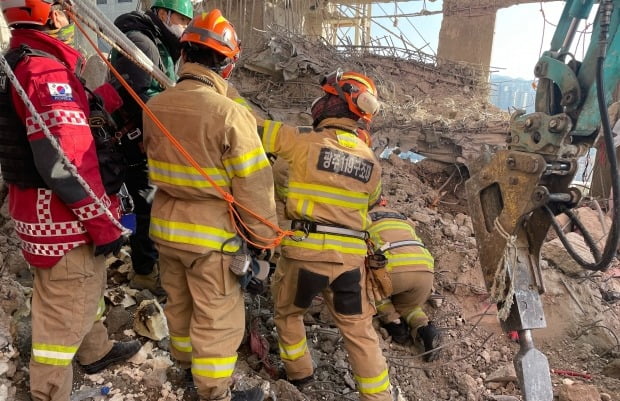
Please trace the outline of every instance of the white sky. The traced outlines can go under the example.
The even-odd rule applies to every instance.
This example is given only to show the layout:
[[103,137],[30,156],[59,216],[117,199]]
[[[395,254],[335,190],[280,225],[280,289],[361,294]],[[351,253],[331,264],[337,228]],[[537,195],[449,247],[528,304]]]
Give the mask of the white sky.
[[[497,74],[518,78],[534,79],[533,70],[541,52],[548,49],[556,24],[560,16],[565,3],[561,2],[523,4],[500,10],[497,14],[491,64],[497,70]],[[423,51],[430,54],[436,54],[437,46],[442,15],[436,15],[397,19],[396,25],[393,20],[386,18],[375,20],[396,34],[402,32],[409,42],[419,48],[424,47]],[[430,11],[441,10],[442,4],[441,0],[432,2],[412,1],[375,5],[373,9],[373,15],[391,15],[401,13],[418,13],[424,8]],[[386,31],[377,25],[372,26],[372,36],[376,38],[386,35]],[[578,60],[582,58],[581,45],[576,53]],[[578,34],[575,38],[575,42],[582,36]],[[398,46],[397,41],[393,42]]]

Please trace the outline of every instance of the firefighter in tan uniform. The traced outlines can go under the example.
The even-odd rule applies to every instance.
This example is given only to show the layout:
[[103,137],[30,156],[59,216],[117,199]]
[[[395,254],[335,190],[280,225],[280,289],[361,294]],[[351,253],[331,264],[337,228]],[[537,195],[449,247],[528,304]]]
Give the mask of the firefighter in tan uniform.
[[[430,295],[432,290],[434,274],[434,259],[415,232],[415,224],[403,214],[397,211],[386,207],[387,201],[383,196],[378,206],[371,209],[370,216],[372,223],[368,231],[374,247],[374,253],[380,253],[387,257],[386,268],[390,276],[393,290],[392,295],[385,299],[376,301],[376,306],[383,325],[395,341],[402,344],[409,341],[410,331],[414,339],[420,338],[424,344],[425,352],[431,351],[438,346],[439,338],[437,330],[429,320],[422,307]],[[425,360],[433,360],[437,353],[433,352],[425,355]]]
[[379,346],[377,335],[371,323],[375,309],[366,289],[366,277],[364,261],[367,250],[368,207],[379,199],[381,188],[381,168],[373,152],[356,135],[357,119],[362,118],[368,123],[378,108],[374,83],[362,74],[338,72],[324,79],[323,88],[328,93],[315,101],[312,108],[314,130],[303,130],[267,120],[262,123],[262,140],[266,151],[275,154],[289,163],[288,192],[286,196],[286,214],[296,235],[282,241],[282,252],[272,284],[275,307],[275,322],[279,338],[280,354],[289,380],[298,386],[312,379],[313,365],[307,344],[303,315],[316,295],[323,294],[330,310],[343,336],[362,401],[392,401],[387,365]]
[[[170,332],[172,355],[184,365],[191,363],[191,373],[201,400],[259,401],[264,398],[259,387],[246,391],[230,392],[231,379],[244,329],[244,303],[238,277],[229,270],[233,253],[239,250],[240,244],[229,214],[228,204],[210,183],[201,176],[175,148],[151,120],[144,117],[145,140],[151,179],[158,187],[153,204],[150,232],[159,249],[162,285],[169,296],[165,311]],[[256,132],[256,120],[246,108],[227,97],[227,80],[241,51],[233,26],[216,10],[195,16],[181,38],[183,63],[180,68],[178,84],[149,100],[148,105],[158,118],[221,188],[231,193],[240,204],[250,206],[259,215],[276,224],[272,174],[269,163]],[[273,237],[273,231],[247,212],[238,210],[243,222],[256,236]]]

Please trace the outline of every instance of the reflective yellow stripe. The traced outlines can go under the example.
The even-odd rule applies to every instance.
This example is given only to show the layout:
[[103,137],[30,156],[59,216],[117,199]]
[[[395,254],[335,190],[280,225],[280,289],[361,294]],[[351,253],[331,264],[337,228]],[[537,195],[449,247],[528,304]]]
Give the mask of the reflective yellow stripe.
[[210,378],[226,378],[232,376],[237,358],[237,355],[230,357],[197,358],[192,358],[192,369],[191,367],[192,374]]
[[339,144],[342,146],[349,148],[355,148],[359,143],[356,135],[353,134],[342,130],[336,130],[336,136]]
[[371,235],[379,235],[382,231],[389,230],[402,230],[407,232],[407,236],[406,239],[410,239],[419,240],[419,238],[416,234],[414,229],[407,222],[403,221],[387,220],[380,220],[372,225],[368,230]]
[[99,321],[102,317],[105,312],[105,308],[106,309],[104,297],[101,297],[98,303],[98,307],[95,318],[95,321]]
[[298,200],[296,204],[295,209],[297,213],[302,219],[313,220],[314,202],[306,199],[302,199],[304,200]]
[[[367,248],[366,244],[363,240],[349,237],[326,234],[310,233],[307,238],[306,238],[301,241],[294,241],[289,237],[285,237],[282,242],[282,246],[287,246],[308,249],[321,251],[328,250],[334,250],[343,253],[357,255],[367,255]],[[296,236],[301,237],[305,234],[301,232],[296,232]]]
[[170,336],[171,343],[172,347],[179,351],[189,353],[193,352],[192,351],[192,346],[190,337],[184,337]]
[[308,351],[306,338],[304,337],[301,341],[296,344],[290,345],[288,346],[280,342],[279,343],[280,355],[281,359],[292,361],[296,360],[302,357]]
[[[222,16],[219,16],[213,24],[213,26],[215,26],[219,24],[224,22],[228,22],[228,20]],[[205,19],[208,14],[207,13],[203,13],[202,16],[203,20]]]
[[[410,327],[415,330],[420,326],[423,325],[428,318],[427,316],[420,306],[417,306],[406,315],[405,320]],[[423,322],[418,325],[419,322]]]
[[277,195],[280,200],[285,201],[286,201],[288,194],[288,188],[287,186],[275,185],[275,190]]
[[[194,167],[164,162],[148,158],[149,171],[149,175],[152,181],[165,183],[173,185],[200,188],[207,188],[212,187],[211,183],[202,176]],[[225,170],[213,167],[202,167],[203,171],[219,186],[223,187],[230,186],[230,181]]]
[[[228,232],[216,227],[183,222],[169,221],[154,217],[151,217],[150,233],[153,237],[172,242],[195,245],[213,249],[220,251],[224,242],[236,236],[236,233]],[[229,241],[223,249],[227,252],[236,252],[239,248],[239,244],[233,241]]]
[[434,259],[427,250],[422,248],[422,251],[427,254],[417,253],[413,253],[391,254],[389,251],[385,253],[388,261],[386,268],[389,272],[396,268],[400,266],[422,265],[432,271],[434,270]]
[[386,369],[379,375],[375,377],[366,378],[355,375],[355,379],[358,385],[358,389],[360,393],[367,394],[373,394],[381,392],[386,390],[389,388],[390,384],[388,373],[388,370]]
[[242,97],[238,97],[234,99],[233,100],[233,101],[241,105],[250,111],[252,111],[252,109],[251,107],[246,100]]
[[375,306],[378,312],[384,311],[387,308],[393,305],[390,299],[388,298],[383,300],[375,302]]
[[292,199],[305,200],[314,202],[340,206],[357,210],[366,210],[368,206],[368,194],[340,189],[341,188],[327,186],[316,184],[310,184],[298,182],[289,182],[289,193],[288,197]]
[[226,168],[229,177],[230,176],[245,177],[270,165],[263,148],[259,147],[240,156],[223,160],[223,163]]
[[271,152],[275,152],[275,147],[277,135],[279,131],[283,124],[282,122],[269,120],[265,120],[263,127],[263,135],[262,140],[264,149],[267,153]]
[[37,343],[33,343],[32,348],[32,356],[35,361],[42,364],[58,366],[66,366],[70,364],[78,348],[77,346],[70,346],[56,345]]

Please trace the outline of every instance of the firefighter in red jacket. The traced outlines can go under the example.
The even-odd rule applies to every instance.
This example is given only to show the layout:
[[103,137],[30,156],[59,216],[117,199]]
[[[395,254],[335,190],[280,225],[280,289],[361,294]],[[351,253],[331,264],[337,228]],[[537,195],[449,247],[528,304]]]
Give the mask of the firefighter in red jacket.
[[[103,294],[106,283],[105,256],[116,253],[125,242],[122,227],[118,222],[118,202],[115,196],[106,195],[99,170],[98,159],[89,125],[90,112],[87,94],[76,74],[83,61],[79,52],[55,37],[72,38],[71,25],[60,5],[43,0],[0,0],[0,5],[12,34],[7,60],[14,60],[14,73],[25,94],[55,140],[51,140],[32,116],[24,100],[13,85],[8,85],[7,75],[0,77],[0,161],[3,179],[8,185],[9,208],[26,262],[35,267],[32,301],[32,352],[30,364],[30,390],[34,401],[68,401],[72,386],[72,361],[75,355],[87,373],[94,373],[137,352],[141,346],[138,341],[112,343],[100,319],[105,309]],[[121,105],[117,95],[107,86],[98,90],[108,107]]]

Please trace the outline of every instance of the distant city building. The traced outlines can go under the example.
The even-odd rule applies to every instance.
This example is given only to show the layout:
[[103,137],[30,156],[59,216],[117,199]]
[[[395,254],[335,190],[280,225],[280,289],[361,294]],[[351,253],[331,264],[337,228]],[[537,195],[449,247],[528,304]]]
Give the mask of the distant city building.
[[521,109],[525,109],[527,113],[534,112],[535,104],[535,90],[532,86],[532,81],[523,79],[513,78],[492,74],[490,81],[491,86],[490,95],[490,102],[494,105],[503,110],[508,111],[516,108]]

